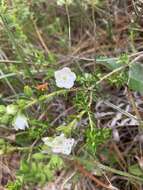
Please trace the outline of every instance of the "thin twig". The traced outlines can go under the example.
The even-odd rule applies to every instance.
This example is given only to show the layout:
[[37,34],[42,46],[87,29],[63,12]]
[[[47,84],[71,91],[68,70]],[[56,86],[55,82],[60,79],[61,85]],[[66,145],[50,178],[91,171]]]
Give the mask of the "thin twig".
[[3,78],[7,84],[9,88],[10,88],[13,93],[13,94],[17,96],[17,94],[15,90],[7,78],[8,77],[4,77],[5,75],[2,71],[1,69],[0,71],[0,75],[1,73],[0,79],[2,79]]
[[104,101],[104,105],[105,104],[111,107],[116,110],[117,110],[123,114],[130,118],[132,118],[138,121],[138,119],[133,115],[127,112],[115,105],[108,101]]
[[9,60],[7,60],[3,59],[5,60],[0,59],[0,63],[21,63],[21,61]]
[[69,44],[69,51],[71,48],[71,26],[70,17],[68,5],[66,0],[65,9],[66,7],[66,11],[68,22],[68,30]]
[[64,187],[69,180],[71,180],[76,173],[75,171],[73,172],[72,173],[69,177],[65,179],[61,186],[60,190],[64,190]]
[[45,50],[48,55],[50,55],[50,51],[44,41],[40,31],[39,30],[37,26],[35,21],[33,21],[34,27],[38,38],[42,46]]
[[141,116],[138,110],[135,102],[131,92],[129,89],[127,89],[129,101],[131,102],[133,109],[138,119],[140,128],[142,128],[143,130],[143,125]]
[[52,121],[50,125],[54,125],[56,122],[57,121],[64,115],[73,109],[75,106],[72,106],[70,107],[60,114],[57,116],[59,117],[57,117]]
[[84,168],[84,167],[79,161],[75,160],[74,163],[76,168],[80,173],[89,178],[102,187],[108,189],[112,190],[112,188],[108,185],[105,184],[94,176]]

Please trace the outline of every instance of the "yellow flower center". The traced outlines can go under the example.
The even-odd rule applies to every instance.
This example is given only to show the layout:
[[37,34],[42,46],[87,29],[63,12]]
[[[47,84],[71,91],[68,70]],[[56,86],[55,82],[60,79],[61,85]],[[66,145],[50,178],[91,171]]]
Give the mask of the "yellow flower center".
[[65,81],[68,79],[66,78],[68,77],[64,76],[61,78]]

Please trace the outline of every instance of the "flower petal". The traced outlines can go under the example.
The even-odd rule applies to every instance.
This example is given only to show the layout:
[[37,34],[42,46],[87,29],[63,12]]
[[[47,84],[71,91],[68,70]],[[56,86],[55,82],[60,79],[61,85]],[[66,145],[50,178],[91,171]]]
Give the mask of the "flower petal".
[[26,117],[23,115],[19,114],[19,116],[18,114],[13,123],[13,125],[15,130],[20,130],[18,129],[22,130],[26,130],[24,129],[29,128],[28,122]]
[[64,137],[64,134],[60,134],[62,135],[56,137],[53,139],[49,137],[47,137],[42,139],[47,146],[51,147],[52,152],[55,153],[60,154],[58,153],[69,155],[71,152],[73,146],[75,142],[76,141],[72,138],[68,138]]
[[58,71],[55,71],[55,73],[56,85],[60,88],[64,88],[69,89],[73,87],[74,83],[75,79],[76,81],[76,76],[74,72],[71,72],[70,68],[66,67],[64,67],[64,68]]

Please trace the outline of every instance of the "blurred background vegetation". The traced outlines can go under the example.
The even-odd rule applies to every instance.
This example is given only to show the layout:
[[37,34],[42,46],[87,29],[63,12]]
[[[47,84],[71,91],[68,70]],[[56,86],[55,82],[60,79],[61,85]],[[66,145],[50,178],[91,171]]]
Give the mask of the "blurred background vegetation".
[[[143,187],[143,163],[142,150],[143,136],[142,132],[143,102],[142,94],[143,90],[143,68],[142,64],[143,56],[143,31],[142,0],[26,0],[1,0],[0,3],[0,177],[1,189],[14,190],[89,190],[97,189],[128,190],[141,190]],[[67,137],[71,137],[75,138],[77,143],[70,156],[56,155],[51,153],[44,154],[45,147],[41,139],[45,136],[49,136],[53,137],[60,133],[64,133]],[[70,90],[60,90],[56,87],[54,77],[54,72],[64,67],[70,67],[76,73],[77,77],[75,86]],[[22,113],[27,117],[30,128],[24,131],[15,131],[11,125],[17,113]],[[11,106],[13,112],[8,114],[7,110],[7,106]]]

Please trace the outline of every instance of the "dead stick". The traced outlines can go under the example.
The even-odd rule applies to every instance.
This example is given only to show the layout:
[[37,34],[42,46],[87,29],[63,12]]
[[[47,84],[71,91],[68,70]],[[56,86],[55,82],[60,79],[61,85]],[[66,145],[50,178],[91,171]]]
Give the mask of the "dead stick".
[[94,176],[84,168],[84,166],[79,163],[80,162],[76,160],[75,159],[74,164],[77,170],[85,176],[89,178],[99,185],[107,189],[113,190],[112,189],[114,188],[110,187],[110,185],[107,185],[105,184]]

